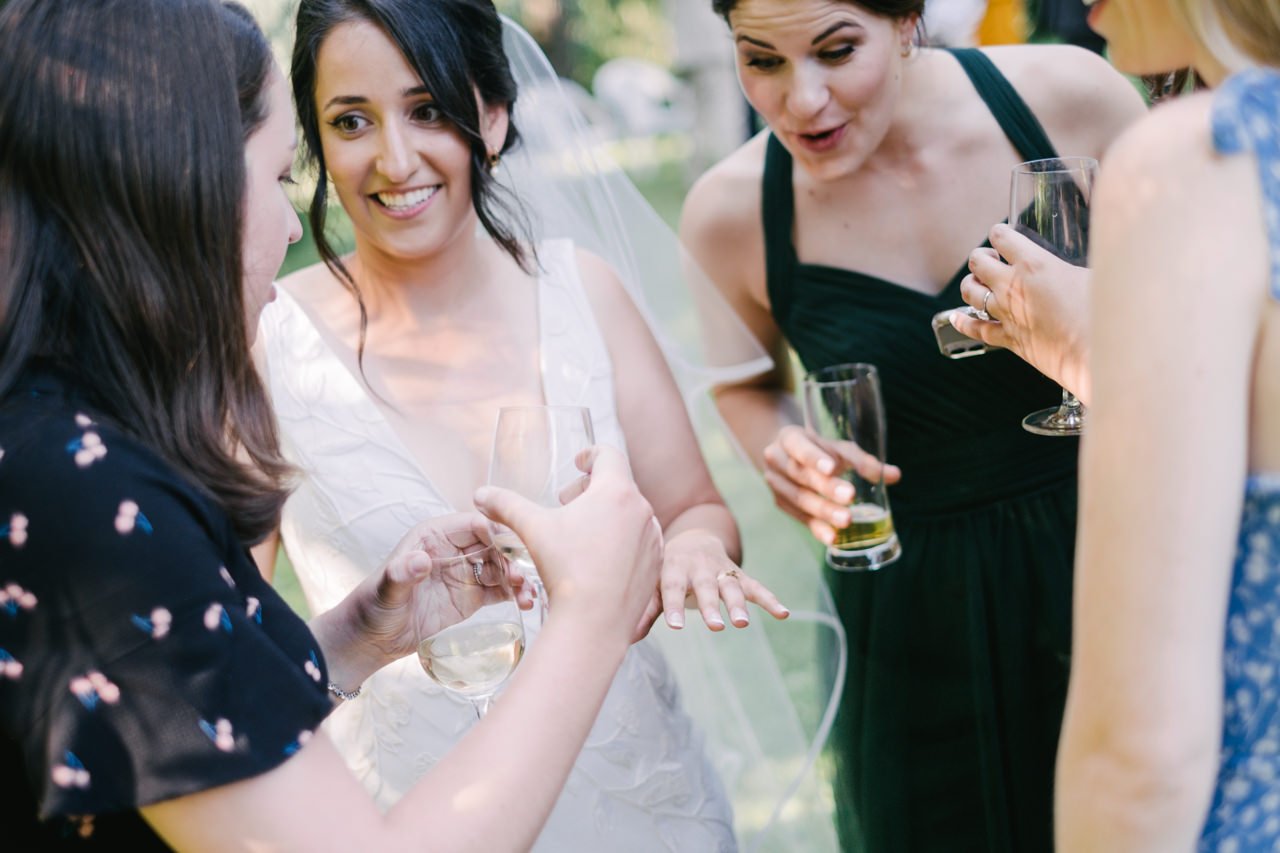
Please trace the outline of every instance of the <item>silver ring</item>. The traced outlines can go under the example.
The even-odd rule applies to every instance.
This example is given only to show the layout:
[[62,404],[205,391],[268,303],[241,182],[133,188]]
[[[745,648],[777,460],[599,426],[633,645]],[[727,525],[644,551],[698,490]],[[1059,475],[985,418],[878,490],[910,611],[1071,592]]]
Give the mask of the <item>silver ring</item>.
[[475,559],[470,561],[474,578],[477,584],[477,585],[484,586],[481,575],[481,570],[484,565],[484,559]]
[[994,319],[990,314],[988,310],[988,303],[993,294],[992,290],[988,288],[983,300],[981,309],[977,313],[979,318],[985,321],[993,321]]

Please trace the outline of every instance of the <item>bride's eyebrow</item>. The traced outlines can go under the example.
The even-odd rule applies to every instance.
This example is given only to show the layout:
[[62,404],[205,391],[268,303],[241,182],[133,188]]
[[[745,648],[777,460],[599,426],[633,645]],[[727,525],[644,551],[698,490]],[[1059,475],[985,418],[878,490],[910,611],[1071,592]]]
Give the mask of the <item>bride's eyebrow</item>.
[[[360,105],[368,102],[368,98],[363,95],[340,95],[332,98],[324,105],[323,110],[327,110],[331,107],[336,105],[343,106]],[[402,97],[432,96],[425,84],[402,90]]]

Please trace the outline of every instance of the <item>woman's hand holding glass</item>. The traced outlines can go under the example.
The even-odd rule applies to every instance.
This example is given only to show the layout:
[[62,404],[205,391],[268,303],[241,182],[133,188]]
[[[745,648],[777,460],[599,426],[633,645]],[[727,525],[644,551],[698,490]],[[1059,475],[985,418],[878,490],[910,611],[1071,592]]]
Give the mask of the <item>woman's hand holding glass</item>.
[[[545,507],[558,507],[580,490],[581,473],[575,466],[576,456],[594,444],[594,434],[589,410],[584,407],[568,406],[519,406],[501,408],[496,422],[489,467],[488,484],[511,490]],[[544,619],[547,599],[536,565],[521,537],[508,527],[496,522],[491,524],[494,543],[527,573],[540,601]]]
[[819,444],[808,430],[796,424],[782,428],[775,440],[764,449],[765,480],[774,494],[776,504],[784,511],[806,525],[815,538],[829,546],[835,543],[837,532],[853,523],[849,507],[855,496],[853,485],[840,474],[852,469],[868,480],[882,479],[887,486],[901,480],[901,471],[897,466],[880,463],[876,456],[861,450],[851,443],[838,454],[832,447]]
[[970,274],[960,283],[963,301],[982,312],[985,305],[988,321],[958,311],[951,315],[951,323],[963,334],[991,345],[1009,349],[1088,403],[1088,306],[1090,274],[1087,268],[1067,263],[1004,223],[993,226],[989,236],[993,248],[982,247],[971,252],[969,263]]
[[[413,527],[396,546],[380,571],[369,576],[350,595],[343,615],[352,634],[361,637],[372,653],[386,661],[395,660],[414,653],[420,639],[452,625],[474,612],[476,602],[437,582],[436,569],[466,554],[489,546],[489,535],[484,517],[476,513],[459,513],[426,520]],[[533,599],[518,571],[504,568],[509,574],[511,587],[523,610],[532,607]]]
[[426,610],[436,616],[435,625],[448,624],[442,629],[426,634],[417,647],[418,658],[425,672],[443,688],[472,702],[478,717],[485,713],[494,694],[512,673],[522,657],[525,646],[525,632],[520,610],[532,607],[532,600],[526,596],[520,601],[524,586],[522,574],[510,572],[510,564],[495,546],[484,545],[467,549],[457,556],[433,560],[433,583],[422,585],[429,603]]
[[616,636],[629,644],[638,634],[642,616],[657,583],[662,560],[663,535],[652,508],[635,486],[625,455],[613,448],[597,445],[577,455],[576,466],[588,479],[579,478],[578,485],[563,494],[566,504],[558,508],[543,506],[510,490],[491,486],[482,487],[475,495],[475,506],[491,520],[515,531],[537,565],[549,596],[555,605],[548,615],[549,622],[561,618],[587,621],[604,637]]

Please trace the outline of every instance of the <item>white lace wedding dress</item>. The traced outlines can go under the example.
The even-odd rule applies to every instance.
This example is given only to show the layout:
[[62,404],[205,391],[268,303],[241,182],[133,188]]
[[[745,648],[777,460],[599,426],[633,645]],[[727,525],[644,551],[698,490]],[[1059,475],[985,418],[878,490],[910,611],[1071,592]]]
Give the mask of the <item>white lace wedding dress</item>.
[[[327,344],[298,303],[282,290],[263,316],[260,334],[267,358],[269,384],[288,456],[304,472],[300,486],[287,502],[280,531],[311,612],[331,608],[381,562],[410,526],[422,519],[454,511],[412,457],[364,387]],[[677,687],[657,646],[648,639],[629,651],[554,811],[536,845],[537,851],[735,851],[730,802],[704,754],[702,739],[680,707]],[[361,697],[338,708],[325,726],[354,771],[384,809],[403,795],[474,723],[472,707],[447,695],[425,675],[414,656],[385,668],[365,682]],[[547,241],[538,248],[544,271],[538,285],[541,374],[547,404],[588,405],[598,442],[626,447],[616,415],[611,362],[579,280],[574,248],[568,241]],[[557,723],[553,720],[529,720],[528,738]]]

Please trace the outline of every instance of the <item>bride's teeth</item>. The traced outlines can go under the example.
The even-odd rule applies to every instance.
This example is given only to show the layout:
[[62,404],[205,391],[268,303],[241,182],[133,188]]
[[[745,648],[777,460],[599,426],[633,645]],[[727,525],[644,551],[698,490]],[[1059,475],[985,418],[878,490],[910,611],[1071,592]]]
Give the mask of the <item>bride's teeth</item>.
[[437,191],[438,186],[416,190],[406,193],[382,192],[376,194],[379,201],[385,206],[392,209],[406,209],[420,204],[428,199]]

